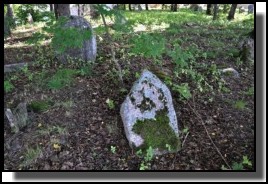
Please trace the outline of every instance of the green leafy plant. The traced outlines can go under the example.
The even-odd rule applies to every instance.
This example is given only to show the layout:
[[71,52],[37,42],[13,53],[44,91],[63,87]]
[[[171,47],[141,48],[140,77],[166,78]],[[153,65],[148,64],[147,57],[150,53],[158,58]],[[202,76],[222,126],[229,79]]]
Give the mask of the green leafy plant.
[[51,89],[60,89],[71,84],[73,80],[74,75],[78,73],[77,72],[76,70],[68,69],[59,69],[55,74],[48,82],[48,88]]
[[35,148],[29,148],[27,149],[25,154],[24,155],[24,163],[22,164],[27,165],[28,165],[35,161],[41,153],[42,151],[40,147],[38,146]]
[[191,94],[189,88],[188,83],[184,83],[186,84],[179,85],[173,84],[173,85],[172,89],[177,92],[179,92],[179,93],[181,96],[182,97],[187,100],[191,98]]
[[245,108],[247,103],[241,100],[239,100],[235,102],[234,107],[240,110],[246,109]]
[[29,106],[33,111],[38,113],[41,112],[47,111],[54,103],[50,100],[42,100],[38,101],[32,101],[29,105]]
[[111,146],[111,152],[114,154],[116,151],[116,147],[115,146]]
[[243,170],[244,168],[242,163],[239,163],[235,162],[234,164],[233,162],[232,169],[235,170]]
[[15,88],[14,87],[12,83],[10,81],[6,80],[4,82],[4,91],[7,93],[13,91],[11,90]]
[[251,167],[252,166],[252,162],[248,160],[248,157],[247,156],[243,156],[243,162],[242,163]]
[[142,54],[144,57],[148,58],[152,58],[155,60],[162,57],[162,55],[165,51],[165,46],[166,42],[165,38],[155,35],[155,36],[147,34],[142,34],[132,39],[133,46],[134,45],[131,51],[135,54],[138,55]]
[[250,87],[246,92],[243,93],[250,96],[252,96],[254,95],[254,87]]
[[147,164],[145,163],[143,162],[145,161],[142,161],[139,169],[141,170],[145,170],[149,168]]
[[108,98],[106,101],[107,106],[108,104],[109,109],[114,109],[115,108],[114,101]]
[[189,129],[190,128],[186,127],[181,131],[185,134],[187,134],[189,130]]
[[150,145],[149,147],[146,151],[145,161],[151,161],[154,155],[153,153],[153,149]]
[[136,153],[136,155],[141,156],[142,156],[142,150],[140,148]]
[[90,29],[82,30],[72,27],[68,28],[64,25],[68,22],[68,17],[61,16],[56,22],[52,19],[48,21],[44,27],[43,27],[41,32],[38,32],[34,33],[32,38],[27,41],[28,44],[36,44],[43,40],[47,39],[50,36],[52,36],[51,44],[54,49],[55,50],[59,53],[62,53],[66,51],[71,48],[80,48],[83,46],[83,42],[86,40],[90,39],[92,35],[92,31]]
[[171,149],[171,145],[167,144],[166,143],[166,147],[168,150],[169,151],[173,150]]

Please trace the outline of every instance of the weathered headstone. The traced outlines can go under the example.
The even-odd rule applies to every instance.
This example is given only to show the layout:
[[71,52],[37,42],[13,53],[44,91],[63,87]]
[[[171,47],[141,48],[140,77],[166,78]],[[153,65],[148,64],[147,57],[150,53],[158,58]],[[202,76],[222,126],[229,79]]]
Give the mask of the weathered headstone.
[[5,113],[8,119],[12,130],[16,133],[22,128],[26,126],[29,121],[28,120],[28,116],[27,107],[25,102],[19,104],[18,105],[14,110],[12,114],[12,111],[10,109],[6,109],[6,111]]
[[254,60],[254,39],[253,39],[249,37],[250,38],[247,38],[243,40],[239,43],[239,48],[240,52],[239,54],[240,58],[244,61]]
[[81,44],[83,44],[81,48],[70,48],[65,51],[62,53],[61,54],[57,53],[59,60],[65,63],[66,63],[68,57],[72,58],[81,59],[84,61],[93,62],[94,62],[96,58],[97,48],[96,38],[93,32],[92,28],[90,24],[87,20],[82,17],[76,16],[70,16],[70,17],[64,25],[63,27],[66,28],[77,28],[78,32],[78,34],[88,30],[92,33],[90,38],[86,40]]
[[155,154],[164,154],[164,153],[177,151],[180,147],[179,132],[177,121],[176,113],[173,106],[171,94],[169,90],[165,84],[155,75],[148,70],[144,70],[142,73],[140,78],[136,81],[127,97],[121,106],[120,112],[123,122],[126,135],[127,138],[131,147],[135,149],[147,149],[151,146]]
[[254,9],[254,4],[249,4],[248,7],[248,14],[249,14],[253,13]]

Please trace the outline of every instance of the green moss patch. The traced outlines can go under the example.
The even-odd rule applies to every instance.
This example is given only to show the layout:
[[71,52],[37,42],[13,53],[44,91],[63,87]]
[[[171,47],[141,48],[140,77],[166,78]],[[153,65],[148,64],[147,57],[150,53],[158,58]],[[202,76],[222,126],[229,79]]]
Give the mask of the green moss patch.
[[52,101],[48,101],[43,100],[39,101],[33,101],[29,104],[29,108],[33,110],[33,111],[38,113],[39,112],[43,112],[49,109],[53,104],[53,102]]
[[167,115],[167,110],[166,109],[158,111],[157,112],[155,119],[151,119],[139,120],[134,124],[132,131],[140,135],[144,140],[144,144],[139,148],[145,150],[151,146],[154,149],[159,148],[159,150],[167,150],[166,144],[170,145],[171,151],[175,151],[179,149],[180,145],[180,141],[176,134],[169,124],[169,119]]

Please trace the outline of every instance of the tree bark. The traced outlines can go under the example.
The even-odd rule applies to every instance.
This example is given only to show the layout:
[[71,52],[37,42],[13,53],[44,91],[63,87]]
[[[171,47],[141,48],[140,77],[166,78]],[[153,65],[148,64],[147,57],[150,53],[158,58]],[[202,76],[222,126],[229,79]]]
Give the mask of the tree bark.
[[211,11],[212,5],[213,4],[207,4],[207,8],[206,13],[208,15],[212,15]]
[[11,31],[8,18],[5,16],[4,17],[4,37],[10,36],[11,35]]
[[176,12],[177,10],[177,4],[173,4],[173,11]]
[[58,4],[54,4],[54,11],[56,20],[58,20],[58,16],[59,18],[58,13]]
[[57,5],[57,15],[58,17],[63,16],[70,16],[70,4],[55,4],[55,10]]
[[129,4],[129,10],[132,11],[131,6],[131,4]]
[[124,87],[123,76],[121,66],[119,64],[116,58],[115,57],[115,51],[114,46],[111,35],[110,36],[108,25],[107,27],[106,21],[103,14],[101,12],[100,14],[102,18],[102,20],[104,24],[106,32],[106,34],[111,44],[110,45],[112,57],[112,59],[114,62],[118,70],[119,78],[121,82],[121,83]]
[[82,16],[84,16],[85,8],[85,4],[82,4],[81,15]]
[[213,16],[213,20],[216,20],[217,19],[218,9],[218,4],[214,4],[214,9]]
[[237,4],[232,4],[231,8],[230,9],[229,14],[227,18],[229,20],[233,20],[234,19],[235,11],[237,7]]
[[54,10],[53,4],[49,4],[50,6],[50,11],[53,12]]
[[149,4],[145,4],[146,10],[149,10],[148,5]]
[[126,10],[126,4],[123,4],[123,10]]
[[77,3],[78,11],[78,16],[81,16],[81,9],[79,8],[81,8],[79,3],[78,5]]
[[7,4],[7,14],[6,15],[13,20],[14,18],[13,10],[12,9],[12,5],[11,4]]

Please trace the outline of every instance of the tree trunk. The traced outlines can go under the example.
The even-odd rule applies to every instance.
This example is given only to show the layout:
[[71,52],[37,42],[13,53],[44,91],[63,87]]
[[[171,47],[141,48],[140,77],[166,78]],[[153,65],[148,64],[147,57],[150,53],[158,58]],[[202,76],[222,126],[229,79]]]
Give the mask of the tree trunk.
[[162,4],[162,10],[164,10],[165,4]]
[[99,13],[95,8],[93,4],[90,4],[90,14],[91,18],[96,19],[98,18],[100,14]]
[[56,20],[58,20],[58,4],[54,4],[54,11]]
[[234,19],[235,11],[237,7],[237,4],[232,4],[231,8],[230,9],[229,14],[227,18],[229,20],[230,20]]
[[131,4],[129,4],[129,10],[132,11],[131,6]]
[[177,10],[177,4],[173,4],[173,11],[176,12]]
[[53,4],[49,4],[50,6],[50,11],[53,12],[54,11]]
[[175,4],[171,4],[171,11],[173,11],[174,7],[173,9],[174,5]]
[[149,10],[148,5],[149,4],[145,4],[146,10]]
[[126,10],[126,4],[123,4],[123,10]]
[[227,4],[224,4],[223,9],[223,13],[227,13]]
[[80,4],[77,4],[78,10],[78,16],[81,16],[81,13]]
[[84,16],[85,8],[85,4],[82,4],[81,16]]
[[4,37],[10,36],[11,35],[11,31],[8,18],[5,16],[4,17]]
[[213,4],[207,4],[207,8],[206,13],[208,15],[212,15],[211,11],[212,5]]
[[216,4],[214,4],[214,9],[213,16],[213,20],[216,20],[217,19],[218,9],[218,5]]
[[55,8],[56,10],[56,5],[57,5],[57,10],[56,13],[57,11],[57,15],[58,17],[63,16],[70,16],[70,4],[60,4],[55,4]]
[[11,4],[7,4],[7,16],[11,19],[13,20],[14,18],[14,16]]

